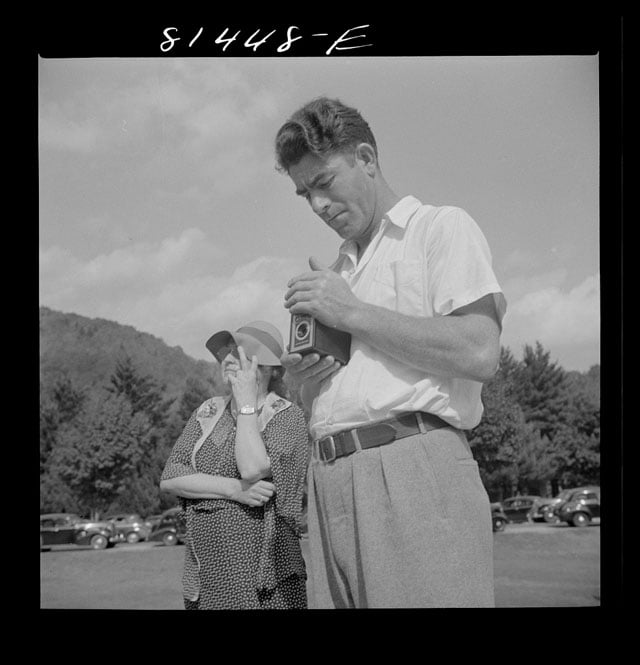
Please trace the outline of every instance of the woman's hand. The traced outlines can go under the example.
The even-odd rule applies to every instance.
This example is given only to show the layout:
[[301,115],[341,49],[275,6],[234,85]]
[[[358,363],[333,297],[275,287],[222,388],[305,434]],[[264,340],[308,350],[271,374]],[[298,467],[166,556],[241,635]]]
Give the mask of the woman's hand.
[[232,494],[230,498],[235,501],[253,507],[264,506],[275,493],[275,485],[268,481],[262,480],[252,483],[250,481],[240,480],[240,489],[237,493]]
[[234,398],[238,407],[247,406],[255,406],[257,401],[258,383],[257,377],[258,367],[257,357],[254,355],[249,362],[242,346],[238,346],[239,361],[237,361],[237,367],[233,367],[231,364],[227,365],[227,369],[235,369],[235,373],[230,373],[228,379],[231,386]]

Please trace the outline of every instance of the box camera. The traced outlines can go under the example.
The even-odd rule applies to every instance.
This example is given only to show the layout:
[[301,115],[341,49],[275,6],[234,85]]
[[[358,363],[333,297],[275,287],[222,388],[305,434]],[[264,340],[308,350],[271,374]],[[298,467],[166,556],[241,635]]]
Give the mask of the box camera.
[[303,355],[314,352],[322,356],[331,355],[342,364],[347,364],[350,357],[351,337],[349,333],[328,327],[306,314],[291,314],[289,353],[299,353]]

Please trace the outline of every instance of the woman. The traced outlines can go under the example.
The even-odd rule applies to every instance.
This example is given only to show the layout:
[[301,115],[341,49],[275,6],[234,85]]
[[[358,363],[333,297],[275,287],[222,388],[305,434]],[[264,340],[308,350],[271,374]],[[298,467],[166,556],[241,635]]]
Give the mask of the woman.
[[161,477],[160,488],[182,498],[187,528],[183,582],[185,609],[279,609],[306,608],[306,573],[300,545],[303,485],[308,459],[308,433],[303,411],[276,391],[281,386],[283,342],[279,331],[268,322],[254,321],[232,333],[224,330],[212,336],[205,344],[219,362],[229,394],[210,398],[194,411],[173,448]]

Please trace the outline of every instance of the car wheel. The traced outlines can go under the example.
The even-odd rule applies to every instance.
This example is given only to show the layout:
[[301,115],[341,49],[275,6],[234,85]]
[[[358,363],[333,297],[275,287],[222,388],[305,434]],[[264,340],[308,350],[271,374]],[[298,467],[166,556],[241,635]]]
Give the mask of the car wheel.
[[577,527],[581,527],[588,526],[590,522],[590,516],[583,512],[579,512],[574,514],[571,521],[573,525]]
[[177,536],[173,533],[167,533],[163,535],[162,541],[164,545],[169,546],[173,546],[177,544]]
[[108,539],[104,536],[100,534],[96,534],[90,539],[90,544],[93,549],[105,549],[108,544]]
[[136,532],[129,532],[126,537],[127,544],[128,543],[133,544],[139,542],[140,538],[138,533]]
[[493,523],[493,530],[497,532],[504,531],[506,524],[506,522],[502,519],[495,519]]
[[545,522],[549,523],[550,524],[556,524],[560,522],[560,519],[556,516],[558,515],[546,513],[544,517]]

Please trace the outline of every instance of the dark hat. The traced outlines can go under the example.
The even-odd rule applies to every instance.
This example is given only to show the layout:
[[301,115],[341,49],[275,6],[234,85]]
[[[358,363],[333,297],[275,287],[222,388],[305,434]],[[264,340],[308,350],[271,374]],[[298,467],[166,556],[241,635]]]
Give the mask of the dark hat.
[[249,360],[253,355],[257,356],[258,364],[270,366],[281,366],[280,358],[284,351],[284,343],[280,332],[276,327],[266,321],[253,321],[243,326],[233,333],[223,330],[216,333],[207,340],[206,347],[220,363],[237,346],[242,346]]

